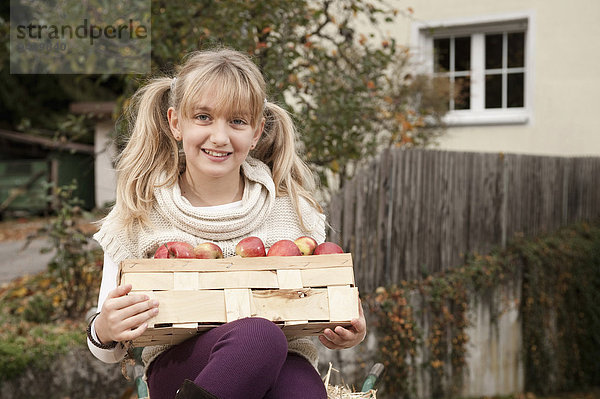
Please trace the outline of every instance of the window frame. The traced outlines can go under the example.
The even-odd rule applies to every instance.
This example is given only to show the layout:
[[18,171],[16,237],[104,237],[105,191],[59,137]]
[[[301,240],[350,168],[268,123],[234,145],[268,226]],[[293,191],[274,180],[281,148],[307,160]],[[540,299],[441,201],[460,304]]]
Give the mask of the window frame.
[[[529,11],[517,13],[448,20],[415,22],[412,26],[411,47],[416,50],[415,54],[420,72],[434,75],[433,39],[450,37],[471,36],[470,104],[471,108],[467,110],[449,110],[443,121],[450,126],[522,124],[533,124],[534,51],[534,38],[535,26],[534,13]],[[485,108],[485,35],[492,33],[517,32],[525,32],[524,101],[524,108]]]

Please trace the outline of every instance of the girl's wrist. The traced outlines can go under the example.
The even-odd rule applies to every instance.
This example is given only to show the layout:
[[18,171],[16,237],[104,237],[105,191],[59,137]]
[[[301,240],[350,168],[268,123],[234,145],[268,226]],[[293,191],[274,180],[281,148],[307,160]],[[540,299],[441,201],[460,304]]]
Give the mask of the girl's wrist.
[[[114,347],[116,344],[116,342],[110,338],[104,333],[103,323],[104,319],[99,312],[92,320],[90,323],[89,329],[93,329],[93,334],[92,338],[93,338],[95,334],[96,342],[102,346],[110,346]],[[97,346],[94,339],[90,340]]]

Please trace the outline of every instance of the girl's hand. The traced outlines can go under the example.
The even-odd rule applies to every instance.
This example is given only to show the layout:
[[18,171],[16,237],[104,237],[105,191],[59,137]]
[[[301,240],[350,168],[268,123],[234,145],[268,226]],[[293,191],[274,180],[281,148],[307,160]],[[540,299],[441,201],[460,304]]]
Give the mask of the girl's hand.
[[97,336],[101,343],[109,343],[114,340],[118,342],[131,340],[140,336],[147,328],[147,321],[158,314],[158,301],[149,299],[148,295],[137,294],[127,295],[132,289],[131,284],[122,285],[111,291],[109,293],[100,313],[95,320],[94,324]]
[[348,329],[338,326],[333,330],[329,329],[325,329],[323,335],[319,335],[319,339],[323,345],[330,349],[341,349],[350,348],[357,345],[363,341],[366,335],[366,323],[360,298],[358,303],[359,309],[359,318],[351,321],[352,326]]

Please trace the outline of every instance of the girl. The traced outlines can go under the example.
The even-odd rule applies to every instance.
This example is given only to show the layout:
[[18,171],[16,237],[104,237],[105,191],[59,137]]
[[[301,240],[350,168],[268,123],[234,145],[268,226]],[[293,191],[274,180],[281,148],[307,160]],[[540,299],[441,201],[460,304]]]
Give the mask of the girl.
[[[95,236],[105,252],[104,269],[98,304],[100,311],[88,327],[88,346],[94,355],[105,362],[119,362],[125,355],[125,342],[140,336],[147,327],[147,321],[159,312],[160,304],[142,295],[130,294],[131,285],[116,286],[118,265],[123,259],[150,257],[161,243],[181,240],[193,245],[210,240],[222,248],[225,256],[233,256],[236,243],[246,236],[259,236],[268,247],[278,240],[310,235],[320,242],[325,239],[324,216],[313,196],[314,182],[310,171],[295,152],[295,130],[290,117],[284,110],[266,99],[265,83],[259,70],[247,56],[231,50],[193,53],[179,69],[175,77],[154,79],[135,94],[130,104],[131,136],[119,160],[116,204]],[[316,370],[317,354],[314,344],[308,339],[287,340],[278,326],[263,318],[246,318],[225,324],[174,346],[145,347],[143,355],[151,398],[326,398],[325,388]],[[360,343],[365,338],[366,324],[359,304],[360,318],[353,321],[351,329],[336,327],[334,331],[328,329],[318,339],[330,349],[348,348]]]

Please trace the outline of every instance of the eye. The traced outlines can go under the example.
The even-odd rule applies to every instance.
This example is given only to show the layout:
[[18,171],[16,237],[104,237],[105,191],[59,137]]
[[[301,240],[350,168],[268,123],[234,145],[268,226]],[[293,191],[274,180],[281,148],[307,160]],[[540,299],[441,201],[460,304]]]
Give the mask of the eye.
[[242,126],[247,125],[247,123],[244,119],[238,118],[233,118],[231,122],[234,125]]
[[195,116],[194,119],[204,122],[208,121],[210,120],[210,116],[206,114],[199,114]]

